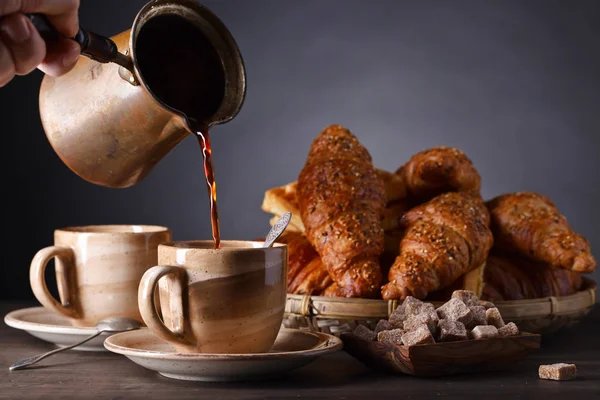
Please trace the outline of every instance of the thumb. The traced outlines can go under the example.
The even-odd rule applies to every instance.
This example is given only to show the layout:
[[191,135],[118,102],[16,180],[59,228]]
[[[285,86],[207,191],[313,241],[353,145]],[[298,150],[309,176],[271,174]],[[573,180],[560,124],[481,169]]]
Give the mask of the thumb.
[[81,51],[80,45],[71,40],[65,39],[60,39],[62,40],[47,44],[47,55],[43,62],[38,67],[42,72],[55,77],[63,75],[70,71],[75,65],[80,55]]

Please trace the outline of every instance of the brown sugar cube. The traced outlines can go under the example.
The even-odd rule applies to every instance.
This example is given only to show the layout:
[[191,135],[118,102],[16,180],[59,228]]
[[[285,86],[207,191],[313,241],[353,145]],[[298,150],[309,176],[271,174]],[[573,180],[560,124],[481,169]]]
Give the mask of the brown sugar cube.
[[354,331],[354,335],[359,338],[364,340],[373,341],[375,340],[377,336],[376,333],[371,330],[365,326],[361,325],[358,325]]
[[439,341],[443,342],[458,341],[465,340],[468,338],[466,329],[465,325],[460,322],[452,320],[446,319],[442,319],[438,321]]
[[401,338],[402,342],[405,346],[410,346],[424,344],[435,343],[434,337],[432,335],[427,325],[422,325],[413,331],[404,333]]
[[389,330],[393,329],[392,328],[389,322],[389,321],[385,320],[379,320],[374,330],[375,334],[377,334],[383,331]]
[[452,298],[447,302],[436,310],[438,315],[439,319],[448,319],[458,321],[465,325],[469,325],[473,318],[471,310],[461,301],[455,298]]
[[486,316],[487,324],[495,326],[496,328],[500,328],[504,326],[505,324],[501,315],[498,309],[496,308],[491,308],[486,310]]
[[470,306],[474,306],[478,305],[479,299],[474,292],[467,290],[456,290],[452,293],[451,298],[455,298],[461,301],[466,305],[470,307]]
[[403,327],[403,323],[406,318],[405,307],[405,303],[403,303],[394,310],[390,315],[388,319],[391,328],[401,328]]
[[485,325],[483,326],[477,326],[471,330],[471,337],[474,339],[485,339],[494,338],[498,336],[498,330],[495,326],[491,325]]
[[388,320],[392,328],[403,328],[403,324],[406,319],[411,316],[419,314],[424,308],[430,309],[434,309],[433,305],[421,301],[411,296],[407,296],[407,297],[402,304],[398,306],[390,316]]
[[485,307],[481,306],[472,306],[468,308],[470,309],[473,316],[472,320],[466,328],[471,329],[472,329],[476,326],[483,325],[487,325],[486,312],[486,311]]
[[399,306],[390,316],[388,320],[388,321],[390,328],[401,328],[403,327],[403,323],[406,318],[406,316],[403,309],[401,310]]
[[416,330],[421,325],[425,324],[433,335],[435,335],[437,328],[437,324],[439,319],[434,311],[430,311],[411,316],[404,321],[403,328],[406,332]]
[[398,345],[402,345],[402,336],[404,335],[404,331],[401,329],[392,329],[388,330],[382,331],[377,334],[377,341],[382,342]]
[[480,300],[478,303],[478,305],[483,306],[486,310],[491,308],[495,308],[496,307],[493,302]]
[[541,379],[556,380],[562,381],[575,379],[577,374],[577,369],[575,364],[557,363],[556,364],[544,365],[539,365],[539,376]]
[[501,337],[514,336],[518,336],[520,332],[518,327],[517,327],[515,323],[511,322],[500,328],[498,328],[498,336]]
[[434,314],[437,316],[437,313],[434,305],[430,303],[423,303],[423,304],[419,310],[419,314],[425,313]]
[[404,301],[402,305],[404,308],[406,317],[409,318],[408,317],[419,314],[421,311],[428,303],[425,303],[413,297],[409,296],[404,300]]

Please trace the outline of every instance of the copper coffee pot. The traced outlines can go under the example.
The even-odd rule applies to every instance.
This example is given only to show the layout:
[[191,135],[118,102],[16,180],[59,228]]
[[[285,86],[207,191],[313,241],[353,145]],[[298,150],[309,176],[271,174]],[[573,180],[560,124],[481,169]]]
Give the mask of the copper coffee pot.
[[[72,71],[58,79],[46,75],[42,82],[39,101],[41,118],[45,132],[54,150],[71,170],[87,181],[109,187],[128,187],[142,180],[159,160],[190,133],[229,121],[237,115],[244,100],[246,86],[245,69],[240,52],[232,36],[223,23],[210,11],[193,0],[153,0],[142,8],[136,17],[131,29],[109,39],[82,30],[74,39],[82,45],[82,54],[90,58],[81,57]],[[46,39],[48,27],[42,17],[30,17]]]

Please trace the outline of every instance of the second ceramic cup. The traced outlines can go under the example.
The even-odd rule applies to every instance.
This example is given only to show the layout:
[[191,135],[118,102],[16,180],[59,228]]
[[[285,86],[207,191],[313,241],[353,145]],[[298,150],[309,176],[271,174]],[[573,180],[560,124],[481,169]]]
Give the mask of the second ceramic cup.
[[[138,299],[140,311],[146,325],[160,338],[175,345],[177,351],[184,353],[198,353],[231,354],[268,352],[274,342],[282,322],[286,300],[286,287],[288,254],[286,245],[276,244],[270,248],[263,248],[261,242],[233,241],[221,241],[221,249],[214,249],[212,241],[170,242],[159,246],[159,266],[149,269],[144,275],[140,283]],[[154,295],[157,285],[159,289],[162,321],[155,307]]]
[[[167,228],[159,226],[117,225],[99,225],[66,228],[56,230],[54,234],[54,245],[40,250],[32,261],[30,269],[30,283],[36,297],[44,307],[70,318],[71,323],[76,326],[93,326],[103,319],[110,317],[129,317],[142,321],[137,304],[137,292],[140,280],[145,271],[156,264],[158,244],[171,241],[171,233]],[[44,274],[47,264],[52,258],[56,258],[56,274],[60,303],[49,292],[44,278]]]

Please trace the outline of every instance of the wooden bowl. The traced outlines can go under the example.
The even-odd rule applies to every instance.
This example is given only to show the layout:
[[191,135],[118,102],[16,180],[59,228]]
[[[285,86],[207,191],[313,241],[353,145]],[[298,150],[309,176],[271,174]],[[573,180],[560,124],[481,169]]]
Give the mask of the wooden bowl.
[[[364,325],[372,329],[380,319],[387,319],[398,305],[398,301],[391,301],[347,298],[343,298],[288,294],[283,325],[287,328],[304,329],[323,332],[339,336],[345,332],[352,332],[357,325]],[[575,324],[585,316],[595,304],[597,287],[595,282],[588,278],[584,278],[584,286],[579,292],[566,296],[513,301],[500,301],[495,303],[506,322],[514,322],[523,331],[535,333],[551,334],[562,328]],[[438,308],[444,302],[431,302]]]
[[399,374],[405,374],[418,377],[432,377],[497,370],[510,368],[513,363],[524,358],[531,352],[540,347],[540,335],[523,332],[520,336],[488,339],[484,339],[410,346],[393,345],[388,343],[366,340],[358,338],[352,333],[345,333],[341,335],[345,351],[368,366],[376,370]]

